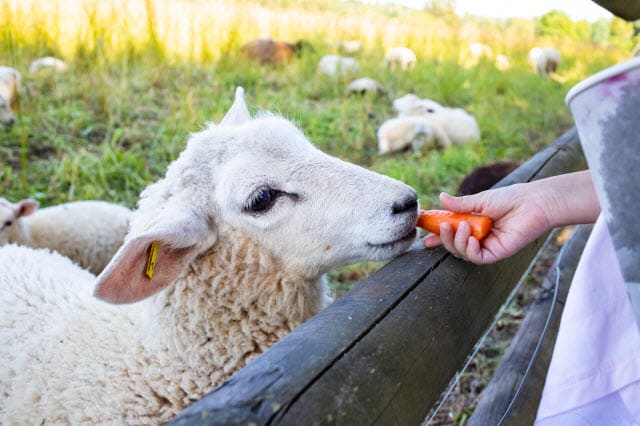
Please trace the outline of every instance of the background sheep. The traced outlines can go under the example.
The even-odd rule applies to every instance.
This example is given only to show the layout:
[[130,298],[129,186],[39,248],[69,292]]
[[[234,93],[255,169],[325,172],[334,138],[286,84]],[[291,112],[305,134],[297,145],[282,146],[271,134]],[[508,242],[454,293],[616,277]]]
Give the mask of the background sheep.
[[412,69],[415,67],[417,60],[415,53],[410,49],[406,47],[395,47],[388,49],[385,55],[385,63],[390,69],[395,70],[398,64],[402,70]]
[[408,116],[421,116],[427,118],[434,127],[442,130],[447,136],[451,144],[460,145],[480,139],[480,130],[477,122],[474,116],[468,113],[463,109],[446,107],[430,99],[421,99],[411,93],[393,101],[393,106],[399,114],[399,117]]
[[330,54],[331,55],[326,55],[321,58],[318,64],[318,69],[320,73],[331,77],[340,76],[344,76],[355,73],[358,69],[358,62],[353,58]]
[[357,40],[344,40],[336,43],[336,46],[339,52],[349,55],[355,54],[361,51],[363,46],[361,41]]
[[[0,423],[151,424],[164,423],[312,315],[328,302],[321,275],[331,268],[355,262],[386,259],[407,249],[414,242],[418,206],[415,192],[405,184],[319,152],[288,120],[267,113],[251,120],[239,89],[233,106],[220,123],[192,135],[181,156],[170,165],[164,178],[144,189],[123,246],[97,279],[60,256],[14,245],[0,247],[0,335],[6,344],[0,345]],[[92,298],[89,283],[95,280],[95,294],[100,300]],[[112,306],[102,301],[119,304],[139,302],[128,306]]]
[[373,94],[384,93],[384,90],[378,81],[368,77],[364,77],[357,79],[350,82],[347,88],[347,92],[351,94],[352,93],[358,94],[373,93]]
[[430,121],[429,118],[422,116],[404,116],[390,119],[384,122],[379,129],[377,133],[378,141],[378,150],[379,154],[384,154],[406,150],[410,147],[415,151],[419,150],[424,146],[438,146],[447,147],[452,144],[445,132]]
[[485,44],[477,42],[473,42],[466,49],[462,49],[460,57],[460,63],[466,67],[470,67],[475,66],[479,64],[481,60],[486,59],[493,59],[493,51],[491,47]]
[[62,60],[54,57],[49,56],[36,59],[37,60],[32,61],[29,67],[29,72],[33,74],[43,69],[50,69],[54,71],[59,72],[66,71],[67,67],[66,63]]
[[0,197],[0,244],[14,243],[35,248],[48,248],[68,257],[81,266],[96,274],[100,273],[121,245],[128,230],[131,212],[127,207],[101,201],[79,201],[66,203],[37,210],[39,204],[35,200],[27,199],[12,203]]
[[15,122],[16,118],[15,113],[20,92],[21,86],[21,77],[19,72],[13,68],[5,66],[0,66],[0,123],[6,127],[11,127]]
[[556,72],[560,64],[562,58],[560,53],[557,49],[550,47],[542,49],[534,46],[530,51],[528,55],[528,60],[535,68],[538,74],[548,78],[551,74]]
[[496,57],[495,61],[495,65],[498,70],[505,71],[511,68],[511,64],[507,56],[503,54],[498,54]]
[[308,45],[307,42],[300,40],[294,43],[290,43],[282,41],[277,41],[269,39],[259,39],[244,44],[241,49],[244,54],[251,58],[259,61],[262,63],[271,63],[273,64],[286,62]]

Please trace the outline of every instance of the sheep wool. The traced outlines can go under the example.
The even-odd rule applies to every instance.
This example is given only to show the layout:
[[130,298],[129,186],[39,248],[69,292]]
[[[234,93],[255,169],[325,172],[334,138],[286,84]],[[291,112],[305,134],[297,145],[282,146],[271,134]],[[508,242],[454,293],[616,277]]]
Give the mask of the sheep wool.
[[0,230],[0,245],[7,243],[14,243],[35,248],[48,248],[68,257],[82,267],[96,274],[101,272],[121,245],[128,230],[131,210],[121,205],[95,200],[70,202],[37,210],[38,204],[35,200],[27,199],[12,203],[0,197],[0,220],[2,224]]
[[381,125],[377,133],[378,139],[378,153],[383,154],[402,151],[411,147],[415,152],[426,146],[434,146],[439,145],[445,147],[451,146],[451,142],[444,132],[430,121],[428,117],[418,116],[403,116],[388,120]]
[[0,339],[11,344],[0,345],[0,424],[161,424],[204,395],[328,303],[327,288],[321,276],[331,268],[361,261],[389,259],[410,247],[416,237],[417,198],[414,190],[398,181],[332,157],[317,150],[293,124],[283,118],[266,113],[251,119],[240,87],[234,103],[221,122],[192,135],[180,156],[167,168],[166,176],[142,191],[125,241],[98,278],[55,253],[11,244],[0,247]]
[[16,69],[5,66],[0,66],[0,124],[6,127],[10,127],[15,123],[16,117],[15,113],[21,88],[21,75]]

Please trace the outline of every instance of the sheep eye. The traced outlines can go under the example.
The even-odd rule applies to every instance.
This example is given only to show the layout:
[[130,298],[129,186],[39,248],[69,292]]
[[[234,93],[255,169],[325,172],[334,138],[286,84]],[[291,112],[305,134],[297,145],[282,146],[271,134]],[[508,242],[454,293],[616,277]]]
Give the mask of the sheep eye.
[[8,220],[10,221],[7,221],[5,222],[3,227],[8,227],[12,225],[12,221]]
[[430,108],[428,108],[427,111],[429,113],[433,113],[435,112],[434,109]]
[[264,212],[270,209],[274,204],[278,196],[282,194],[282,192],[272,188],[266,187],[262,187],[257,190],[252,194],[247,203],[245,210],[252,213],[259,213]]

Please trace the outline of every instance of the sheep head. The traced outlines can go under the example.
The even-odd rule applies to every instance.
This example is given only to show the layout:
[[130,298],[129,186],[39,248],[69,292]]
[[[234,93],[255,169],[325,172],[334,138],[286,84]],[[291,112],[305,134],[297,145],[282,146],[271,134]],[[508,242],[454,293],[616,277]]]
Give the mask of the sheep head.
[[34,213],[40,204],[35,200],[31,199],[25,199],[15,203],[10,202],[5,199],[0,197],[0,245],[15,241],[16,237],[15,233],[19,231],[16,229],[19,225],[17,222],[20,218],[28,216]]
[[0,96],[0,124],[8,128],[14,124],[16,120],[15,114],[14,114],[9,101],[2,96]]
[[[215,244],[222,244],[231,230],[239,231],[254,241],[286,270],[308,277],[317,277],[333,267],[368,260],[383,260],[399,254],[410,246],[416,236],[417,202],[415,192],[405,184],[325,154],[314,147],[298,128],[282,117],[266,113],[251,119],[244,101],[242,88],[237,90],[235,102],[221,122],[193,135],[179,158],[170,166],[164,179],[152,185],[143,192],[126,241],[98,279],[96,296],[114,303],[131,303],[154,294],[176,279],[189,262]],[[146,272],[151,250],[155,250],[157,260],[153,278]],[[157,249],[150,249],[155,241]]]

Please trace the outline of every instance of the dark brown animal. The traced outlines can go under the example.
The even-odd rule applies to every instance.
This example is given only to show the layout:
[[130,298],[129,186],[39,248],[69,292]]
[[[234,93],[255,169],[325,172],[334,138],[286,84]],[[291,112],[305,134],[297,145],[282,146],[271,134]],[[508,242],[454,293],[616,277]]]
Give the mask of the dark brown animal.
[[260,39],[249,42],[242,46],[242,52],[249,57],[258,61],[264,64],[269,63],[274,64],[286,62],[303,49],[308,43],[301,40],[294,43],[290,43],[282,41],[277,41],[269,39]]
[[491,164],[477,167],[463,179],[457,191],[458,195],[469,195],[484,191],[490,188],[518,167],[520,163],[512,162],[499,162]]

